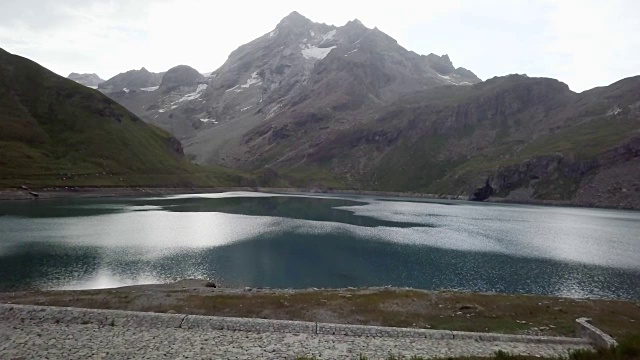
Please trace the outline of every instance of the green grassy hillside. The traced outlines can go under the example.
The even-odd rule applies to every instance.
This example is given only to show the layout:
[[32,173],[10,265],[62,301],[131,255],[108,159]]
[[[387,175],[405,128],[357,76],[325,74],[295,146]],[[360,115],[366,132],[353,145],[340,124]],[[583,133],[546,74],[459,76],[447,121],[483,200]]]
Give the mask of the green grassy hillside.
[[163,130],[147,124],[118,104],[96,91],[59,76],[31,61],[0,49],[0,155],[0,186],[32,185],[41,186],[116,186],[143,185],[147,186],[236,185],[242,178],[235,173],[221,168],[206,168],[193,165],[184,159],[181,143]]

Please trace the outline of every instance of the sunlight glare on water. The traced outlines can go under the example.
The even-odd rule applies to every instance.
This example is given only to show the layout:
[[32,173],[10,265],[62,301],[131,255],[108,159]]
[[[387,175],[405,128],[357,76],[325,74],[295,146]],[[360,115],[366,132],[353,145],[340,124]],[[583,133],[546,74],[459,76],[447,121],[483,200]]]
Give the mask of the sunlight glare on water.
[[549,294],[576,297],[606,297],[640,299],[638,284],[640,272],[640,213],[627,211],[402,199],[359,197],[285,195],[235,192],[230,193],[142,198],[106,199],[80,199],[7,203],[0,204],[0,289],[43,288],[84,289],[173,281],[183,278],[215,279],[226,286],[314,287],[375,286],[390,285],[432,289],[448,288],[464,290]]

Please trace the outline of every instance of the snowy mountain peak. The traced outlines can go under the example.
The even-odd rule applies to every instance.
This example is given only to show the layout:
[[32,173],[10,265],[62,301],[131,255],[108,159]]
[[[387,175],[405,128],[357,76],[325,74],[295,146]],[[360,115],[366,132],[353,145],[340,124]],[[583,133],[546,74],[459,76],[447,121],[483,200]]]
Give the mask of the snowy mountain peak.
[[[281,124],[295,123],[303,129],[318,123],[340,118],[348,123],[357,115],[408,94],[440,85],[464,85],[480,82],[472,72],[454,69],[448,56],[421,56],[402,47],[395,40],[378,29],[368,29],[357,18],[340,27],[314,22],[293,11],[270,32],[234,50],[223,65],[206,79],[194,69],[184,66],[175,67],[165,74],[158,91],[154,91],[159,84],[145,84],[144,91],[137,91],[134,82],[107,83],[116,91],[107,91],[129,109],[145,119],[166,129],[185,142],[187,151],[197,162],[233,164],[246,158],[242,152],[236,153],[238,141],[249,141],[244,135],[252,128],[266,122]],[[268,142],[286,138],[292,129],[272,134]],[[229,142],[229,131],[237,131],[232,138],[235,143]],[[264,133],[271,133],[270,125],[265,125]],[[125,86],[133,91],[119,91]]]

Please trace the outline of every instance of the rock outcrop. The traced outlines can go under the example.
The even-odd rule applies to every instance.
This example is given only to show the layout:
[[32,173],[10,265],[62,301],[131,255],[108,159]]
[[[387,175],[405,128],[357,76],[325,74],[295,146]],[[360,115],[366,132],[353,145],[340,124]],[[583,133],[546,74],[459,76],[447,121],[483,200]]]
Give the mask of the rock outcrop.
[[177,87],[184,86],[192,86],[197,85],[205,81],[205,77],[193,68],[186,65],[179,65],[168,70],[164,75],[160,84],[160,87],[165,91],[171,91]]

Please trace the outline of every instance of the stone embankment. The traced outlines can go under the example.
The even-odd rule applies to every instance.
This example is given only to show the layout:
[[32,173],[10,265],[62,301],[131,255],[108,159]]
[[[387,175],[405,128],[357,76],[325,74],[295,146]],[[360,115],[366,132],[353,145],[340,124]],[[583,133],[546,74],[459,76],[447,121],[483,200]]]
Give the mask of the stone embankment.
[[602,348],[609,348],[613,346],[617,346],[619,344],[613,338],[596,327],[591,323],[591,319],[587,318],[580,318],[576,320],[577,326],[577,331],[578,335],[582,338],[588,339],[594,346]]
[[371,359],[385,358],[390,354],[401,356],[413,355],[446,357],[455,356],[491,356],[497,349],[517,354],[549,356],[565,355],[570,349],[591,348],[593,341],[592,337],[578,338],[544,337],[418,329],[410,329],[292,321],[215,317],[175,314],[164,314],[118,311],[2,304],[0,308],[0,358],[41,358],[44,353],[50,358],[88,358],[103,359],[136,357],[161,358],[227,358],[231,359],[278,358],[291,358],[302,355],[324,358],[351,358],[363,354]]

